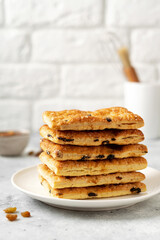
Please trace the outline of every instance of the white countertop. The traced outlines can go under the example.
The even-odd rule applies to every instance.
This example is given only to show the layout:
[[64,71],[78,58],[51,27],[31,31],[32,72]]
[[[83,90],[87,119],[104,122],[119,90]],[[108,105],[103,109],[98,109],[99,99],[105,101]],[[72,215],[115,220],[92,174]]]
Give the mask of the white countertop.
[[[128,240],[132,239],[137,240],[160,239],[160,194],[146,201],[125,209],[99,212],[82,212],[59,209],[47,205],[36,200],[32,199],[19,191],[12,186],[10,181],[12,174],[18,170],[39,163],[38,158],[23,155],[23,156],[11,158],[5,157],[0,157],[1,166],[0,169],[0,240],[17,240],[21,239],[38,240],[44,239],[49,240],[80,240],[84,239],[101,240],[123,239]],[[149,154],[146,155],[149,166],[156,168],[160,170],[160,140],[154,141],[145,141],[149,149]],[[31,212],[32,218],[22,218],[18,212],[18,220],[14,222],[9,222],[5,217],[4,211],[2,210],[10,206],[16,206],[20,212],[27,210]],[[38,135],[34,135],[31,140],[27,150],[38,150],[39,140]]]

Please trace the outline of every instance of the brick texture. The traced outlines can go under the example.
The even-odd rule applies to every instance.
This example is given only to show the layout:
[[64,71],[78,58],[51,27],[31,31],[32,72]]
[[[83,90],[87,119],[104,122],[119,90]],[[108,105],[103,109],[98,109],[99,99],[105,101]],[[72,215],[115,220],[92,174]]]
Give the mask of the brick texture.
[[152,26],[156,26],[154,25],[160,26],[160,13],[159,15],[160,9],[160,1],[158,0],[129,0],[129,4],[127,0],[120,0],[122,1],[116,0],[108,0],[106,7],[106,12],[107,10],[106,17],[106,24],[110,26],[114,26],[133,27],[137,27],[142,26],[140,27]]
[[157,79],[158,77],[158,81],[160,84],[160,64],[158,67],[158,71],[157,76],[158,74]]
[[96,98],[110,98],[115,97],[113,98],[121,97],[122,95],[123,82],[125,79],[121,73],[117,72],[117,65],[113,64],[111,65],[105,65],[97,66],[93,65],[89,66],[75,66],[63,67],[62,72],[62,76],[63,92],[64,96],[69,97],[75,97]]
[[1,130],[5,130],[12,129],[10,130],[25,129],[30,129],[31,125],[31,120],[30,122],[31,116],[30,106],[29,102],[22,100],[24,101],[12,100],[1,100],[0,103],[0,113],[1,111],[0,120],[0,128]]
[[74,108],[85,109],[95,109],[118,105],[123,105],[123,85],[126,80],[122,70],[122,66],[118,56],[117,51],[122,45],[128,48],[133,66],[135,67],[141,81],[147,83],[160,82],[160,53],[159,49],[160,43],[160,0],[83,0],[79,1],[71,0],[0,0],[0,110],[3,114],[0,117],[0,129],[15,128],[29,128],[36,132],[42,123],[42,112],[46,110],[57,110]]
[[58,68],[54,67],[55,66],[42,65],[38,64],[38,65],[31,64],[27,65],[25,64],[19,65],[15,65],[11,64],[13,65],[0,65],[0,97],[4,99],[7,95],[7,98],[32,99],[43,98],[49,98],[57,96],[59,92],[59,77]]
[[103,8],[103,0],[83,0],[79,1],[71,0],[28,0],[27,1],[23,0],[5,0],[6,14],[6,19],[7,25],[12,26],[37,26],[41,25],[56,26],[61,26],[65,27],[72,26],[74,27],[79,26],[95,26],[99,25],[102,21],[103,16],[102,12]]
[[158,79],[158,73],[156,67],[149,64],[134,64],[135,67],[137,71],[137,73],[141,82],[149,82],[147,83],[156,82]]
[[153,62],[160,61],[160,51],[158,51],[160,44],[160,29],[138,29],[139,30],[134,30],[131,35],[132,54],[132,58],[134,61],[141,62]]
[[4,21],[3,17],[4,19],[3,15],[4,17],[3,8],[3,2],[4,1],[0,0],[0,25],[2,25]]
[[0,30],[0,62],[24,62],[28,60],[29,56],[30,48],[29,37],[26,32],[22,30],[17,30],[13,29],[11,30]]
[[[61,62],[59,63],[68,62],[76,62],[76,63],[80,62],[84,63],[85,62],[96,62],[116,61],[117,57],[116,51],[113,47],[113,45],[108,39],[108,35],[106,29],[101,29],[95,30],[89,29],[91,30],[53,30],[37,31],[33,34],[32,38],[33,50],[32,57],[34,61],[38,61]],[[127,41],[127,36],[123,30],[123,36],[122,40],[126,43]],[[118,31],[119,35],[122,35],[122,31]]]

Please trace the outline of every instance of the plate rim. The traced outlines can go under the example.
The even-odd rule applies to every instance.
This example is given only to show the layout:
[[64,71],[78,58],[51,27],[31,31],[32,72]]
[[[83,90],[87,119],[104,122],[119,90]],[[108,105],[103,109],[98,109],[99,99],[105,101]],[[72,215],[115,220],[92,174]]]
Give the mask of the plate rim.
[[[136,197],[138,196],[134,195],[134,198],[117,199],[115,198],[109,199],[111,198],[93,199],[84,199],[79,200],[73,199],[65,199],[57,198],[50,196],[43,196],[43,195],[28,191],[19,186],[15,183],[15,178],[16,178],[18,174],[20,174],[25,171],[32,169],[37,168],[37,165],[38,164],[23,168],[17,171],[12,175],[11,180],[12,185],[19,190],[24,193],[30,196],[32,195],[34,198],[39,197],[44,200],[50,199],[51,200],[57,201],[63,203],[65,202],[66,204],[69,203],[85,203],[106,203],[110,204],[114,202],[115,203],[119,201],[123,202],[125,205],[126,203],[130,204],[134,202],[134,204],[138,203],[139,202],[144,201],[154,196],[159,193],[160,193],[160,189],[150,194],[146,194],[147,192],[143,194],[143,192],[141,196],[139,196],[139,194],[137,200]],[[147,170],[153,170],[160,174],[160,171],[156,169],[151,167],[148,167],[145,169],[141,171]]]

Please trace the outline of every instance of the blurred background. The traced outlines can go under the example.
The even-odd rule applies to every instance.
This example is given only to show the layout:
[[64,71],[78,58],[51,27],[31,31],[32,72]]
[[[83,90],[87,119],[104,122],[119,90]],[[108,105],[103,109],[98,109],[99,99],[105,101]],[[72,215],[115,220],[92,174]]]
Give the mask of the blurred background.
[[[42,112],[46,110],[57,110],[74,108],[95,110],[95,109],[113,106],[123,106],[123,85],[126,80],[121,70],[121,66],[117,54],[116,50],[113,45],[120,44],[125,46],[129,49],[132,62],[138,73],[141,81],[147,82],[158,81],[160,73],[160,0],[77,0],[0,0],[0,130],[26,128],[36,133],[42,123]],[[112,33],[112,41],[108,40],[108,32]]]

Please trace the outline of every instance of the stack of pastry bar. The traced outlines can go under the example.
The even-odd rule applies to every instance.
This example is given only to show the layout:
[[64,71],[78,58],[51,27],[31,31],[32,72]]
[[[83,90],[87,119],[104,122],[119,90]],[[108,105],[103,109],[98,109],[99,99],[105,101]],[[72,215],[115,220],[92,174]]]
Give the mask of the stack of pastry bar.
[[146,159],[142,157],[147,151],[147,146],[138,143],[144,140],[143,133],[137,129],[144,125],[143,119],[124,108],[118,107],[112,107],[114,108],[102,109],[93,112],[89,111],[71,110],[53,112],[49,111],[43,113],[43,120],[47,125],[41,126],[40,133],[43,138],[40,144],[43,151],[40,156],[41,163],[38,167],[40,182],[49,193],[54,197],[70,199],[76,199],[99,198],[118,196],[138,193],[146,191],[146,185],[140,182],[146,177],[141,173],[136,171],[146,168],[147,164]]

